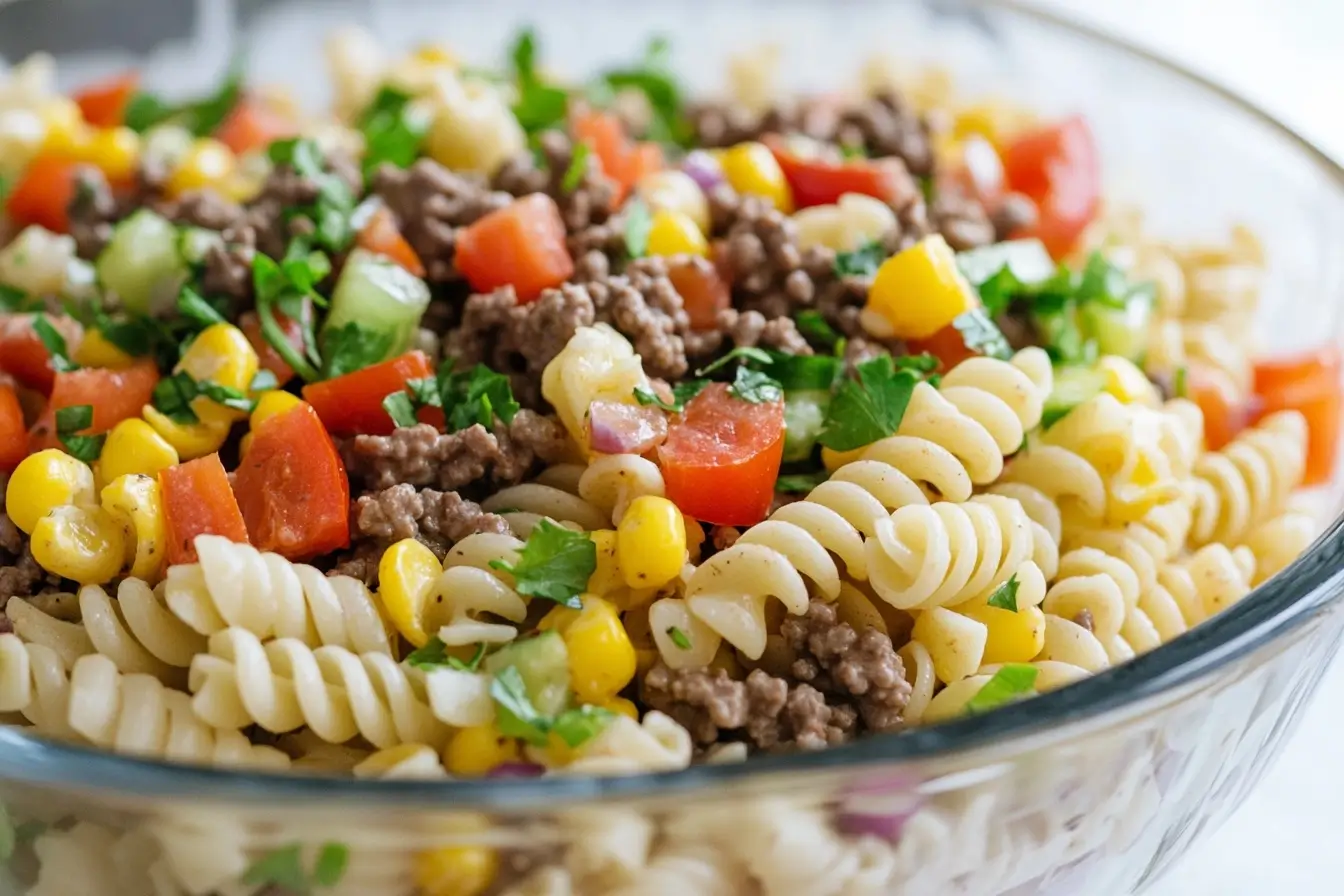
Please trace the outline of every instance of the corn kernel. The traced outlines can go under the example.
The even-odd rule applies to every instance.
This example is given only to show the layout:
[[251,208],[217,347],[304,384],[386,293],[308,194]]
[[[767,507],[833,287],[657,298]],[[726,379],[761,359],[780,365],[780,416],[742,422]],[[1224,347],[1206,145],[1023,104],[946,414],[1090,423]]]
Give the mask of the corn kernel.
[[60,97],[45,104],[38,115],[46,128],[42,149],[44,154],[83,159],[94,130],[84,121],[78,105],[68,97]]
[[634,720],[639,721],[639,712],[637,706],[631,700],[619,696],[615,696],[599,704],[603,708],[609,711],[620,715],[624,715]]
[[116,369],[125,369],[133,365],[136,359],[106,339],[102,332],[96,328],[86,330],[74,354],[74,360],[82,366]]
[[521,755],[517,739],[502,735],[495,725],[491,723],[463,728],[454,735],[444,750],[444,764],[451,774],[467,777],[481,777],[500,764],[519,760]]
[[175,450],[183,461],[202,457],[219,450],[228,437],[230,429],[228,424],[202,421],[194,424],[179,424],[149,404],[142,408],[142,416],[155,432]]
[[686,533],[681,513],[675,504],[663,497],[646,495],[632,501],[617,528],[617,559],[625,583],[632,588],[661,587],[679,575],[686,560]]
[[95,503],[96,499],[94,474],[89,466],[58,449],[46,449],[28,456],[13,471],[7,484],[5,508],[9,517],[21,531],[31,535],[39,521],[54,508],[67,505]]
[[724,175],[730,185],[739,193],[763,196],[770,201],[776,209],[787,214],[794,210],[791,190],[776,159],[766,146],[758,142],[741,143],[724,152],[721,159]]
[[109,483],[126,474],[143,474],[154,477],[162,470],[177,465],[180,461],[177,451],[143,419],[129,418],[119,423],[109,432],[98,462],[100,476],[104,482]]
[[617,553],[617,531],[608,529],[594,531],[589,534],[596,547],[596,565],[589,579],[586,590],[590,593],[604,597],[623,588],[625,584],[618,564]]
[[101,507],[65,505],[53,508],[37,522],[32,533],[31,548],[34,558],[43,569],[81,584],[104,584],[118,575],[125,565],[127,553],[126,540],[121,522]]
[[655,256],[696,255],[704,256],[708,254],[708,244],[702,232],[692,219],[683,213],[670,211],[658,211],[653,214],[647,245],[648,254]]
[[930,337],[953,322],[955,318],[974,307],[977,302],[974,290],[958,270],[954,253],[942,236],[935,233],[885,261],[876,272],[865,310],[878,316],[890,327],[891,335],[904,339],[922,339]]
[[[259,368],[259,359],[255,350],[240,329],[228,323],[217,323],[202,331],[192,342],[174,369],[177,372],[185,372],[198,382],[207,380],[219,385],[246,393]],[[192,400],[191,407],[203,423],[230,424],[247,416],[247,412],[226,407],[205,396],[199,396]]]
[[429,548],[413,538],[406,538],[394,544],[383,553],[379,563],[379,601],[395,627],[408,642],[417,647],[425,646],[429,639],[429,634],[424,627],[424,616],[438,578],[443,570],[442,566]]
[[488,889],[497,875],[500,861],[497,851],[493,848],[479,845],[467,845],[440,848],[420,853],[416,860],[415,878],[418,891],[427,896],[478,896]]
[[635,649],[615,607],[611,602],[592,595],[583,595],[581,611],[559,606],[550,611],[540,622],[538,627],[543,630],[556,630],[566,643],[572,686],[576,695],[582,702],[600,704],[614,696],[634,678],[637,662]]
[[678,213],[689,218],[703,235],[710,230],[710,214],[708,200],[700,186],[687,173],[674,169],[667,169],[646,175],[636,185],[636,192],[654,212],[663,211]]
[[137,132],[125,127],[94,130],[79,155],[80,159],[100,168],[110,182],[116,183],[129,181],[134,175],[139,163],[141,141]]
[[121,522],[125,533],[131,575],[153,583],[158,580],[167,552],[167,530],[159,485],[156,477],[142,474],[126,474],[115,479],[101,491],[101,507]]
[[202,138],[194,144],[171,174],[165,186],[168,196],[176,197],[188,191],[212,187],[224,182],[233,176],[238,163],[232,151],[224,144],[214,139]]
[[1024,663],[1034,659],[1044,646],[1045,626],[1044,613],[1037,607],[1019,607],[1016,612],[1005,608],[983,605],[964,610],[963,614],[984,624],[988,633],[982,664],[1007,663]]

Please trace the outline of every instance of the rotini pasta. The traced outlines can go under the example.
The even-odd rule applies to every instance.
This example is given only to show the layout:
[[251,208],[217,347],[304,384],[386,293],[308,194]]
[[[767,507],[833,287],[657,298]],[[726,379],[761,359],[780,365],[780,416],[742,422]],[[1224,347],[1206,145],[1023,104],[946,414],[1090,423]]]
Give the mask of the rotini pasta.
[[355,778],[390,779],[432,779],[446,776],[438,751],[429,745],[406,743],[375,752],[354,766],[351,772]]
[[21,713],[39,731],[46,736],[71,738],[78,736],[69,723],[70,680],[68,668],[57,651],[44,645],[25,643],[17,634],[0,633],[0,711]]
[[607,521],[603,525],[588,527],[593,529],[619,523],[630,503],[642,496],[665,496],[664,478],[658,466],[646,458],[630,454],[612,455],[596,455],[584,469],[577,483],[577,492],[589,504],[598,508],[606,515]]
[[434,587],[435,619],[445,620],[438,630],[438,636],[445,644],[454,646],[481,643],[500,643],[512,640],[517,634],[516,626],[485,621],[480,614],[489,614],[520,624],[527,614],[527,602],[513,587],[512,576],[491,566],[492,562],[516,563],[523,543],[514,537],[489,533],[478,533],[467,537],[453,547],[445,558],[443,571]]
[[1248,533],[1251,527],[1283,510],[1291,492],[1301,481],[1304,469],[1307,431],[1304,418],[1294,410],[1269,415],[1253,428],[1242,433],[1221,451],[1205,453],[1194,465],[1194,519],[1190,537],[1196,546],[1215,542],[1235,544]]
[[1257,586],[1275,575],[1289,564],[1307,548],[1316,537],[1318,528],[1316,521],[1311,515],[1290,510],[1265,521],[1250,531],[1244,539],[1244,544],[1255,557],[1255,575],[1251,585]]
[[635,388],[648,389],[650,384],[639,357],[630,342],[604,323],[591,327],[580,327],[560,353],[545,367],[542,377],[542,394],[552,406],[575,442],[587,452],[590,443],[587,422],[588,408],[594,400],[630,403]]
[[561,770],[568,774],[628,774],[638,772],[670,771],[687,767],[691,761],[692,745],[690,735],[685,729],[663,713],[651,710],[638,722],[624,715],[617,715],[602,732],[585,743],[574,760]]

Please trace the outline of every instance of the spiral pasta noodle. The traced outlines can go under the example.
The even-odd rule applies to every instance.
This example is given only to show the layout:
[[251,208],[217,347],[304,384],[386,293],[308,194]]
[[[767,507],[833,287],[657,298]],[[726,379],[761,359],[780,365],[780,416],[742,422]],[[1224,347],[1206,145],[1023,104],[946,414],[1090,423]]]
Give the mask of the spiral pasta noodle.
[[628,716],[618,714],[601,732],[583,745],[577,757],[561,770],[565,773],[603,775],[677,770],[689,766],[693,749],[689,732],[663,713],[651,709],[638,722]]
[[542,375],[542,395],[551,405],[575,442],[588,454],[590,442],[587,421],[589,406],[596,400],[629,403],[636,388],[649,390],[649,380],[631,343],[608,325],[600,323],[594,326],[578,328],[560,353],[546,365]]
[[1250,548],[1244,546],[1231,549],[1222,544],[1215,543],[1204,546],[1185,559],[1168,564],[1159,572],[1159,580],[1179,608],[1188,626],[1195,626],[1239,601],[1249,593],[1255,575],[1256,559]]
[[56,650],[37,643],[26,643],[14,633],[0,634],[0,711],[21,713],[42,734],[53,737],[78,737],[69,722],[70,681],[68,668]]
[[749,890],[750,882],[739,866],[722,855],[721,851],[706,843],[670,844],[661,850],[627,883],[608,890],[609,896],[679,896],[686,893],[704,894],[708,896],[732,896]]
[[590,504],[599,508],[607,517],[605,525],[618,524],[629,506],[635,499],[645,496],[665,496],[665,485],[661,470],[655,463],[641,456],[630,454],[596,455],[583,470],[577,484],[578,494]]
[[1244,540],[1244,546],[1255,556],[1255,575],[1251,585],[1257,586],[1272,577],[1291,563],[1314,541],[1317,531],[1316,521],[1311,515],[1290,510],[1258,525],[1248,533]]
[[312,566],[290,562],[277,554],[259,552],[255,548],[213,535],[200,535],[195,541],[199,562],[170,566],[165,583],[165,600],[172,613],[201,635],[211,636],[230,627],[244,628],[261,638],[294,638],[309,646],[330,645],[360,652],[392,653],[388,634],[373,596],[362,582],[347,576],[327,576]]
[[155,677],[143,674],[122,674],[110,658],[94,654],[78,659],[71,672],[68,715],[71,727],[92,744],[118,752],[197,764],[260,768],[287,768],[290,757],[272,747],[252,744],[240,731],[215,729],[194,714],[190,695],[167,688]]
[[210,637],[209,653],[198,656],[191,667],[189,684],[194,695],[192,703],[199,718],[218,728],[238,729],[254,724],[277,734],[308,726],[316,736],[331,743],[344,743],[359,735],[380,749],[411,741],[441,747],[449,732],[432,714],[419,678],[380,651],[358,654],[334,645],[314,649],[296,639],[284,638],[263,643],[252,631],[231,627]]
[[520,624],[527,615],[527,602],[513,587],[512,575],[491,566],[492,562],[516,563],[524,544],[515,537],[493,533],[475,533],[457,543],[445,557],[443,571],[436,581],[432,595],[438,616],[449,620],[438,629],[439,639],[449,646],[508,642],[517,636],[515,625],[488,622],[479,617],[487,613]]
[[406,743],[374,752],[352,767],[352,775],[357,778],[390,780],[403,779],[430,779],[447,777],[437,750],[427,744]]
[[587,531],[605,528],[610,524],[610,515],[580,494],[580,478],[586,470],[582,465],[561,464],[550,467],[534,481],[504,488],[482,502],[482,509],[503,516],[518,537],[526,538],[541,519],[549,519],[553,522]]
[[1270,415],[1254,427],[1241,433],[1223,449],[1203,455],[1194,466],[1194,518],[1190,541],[1197,546],[1214,542],[1235,544],[1248,533],[1251,527],[1283,510],[1291,492],[1301,482],[1305,464],[1307,428],[1304,418],[1297,411],[1282,411]]

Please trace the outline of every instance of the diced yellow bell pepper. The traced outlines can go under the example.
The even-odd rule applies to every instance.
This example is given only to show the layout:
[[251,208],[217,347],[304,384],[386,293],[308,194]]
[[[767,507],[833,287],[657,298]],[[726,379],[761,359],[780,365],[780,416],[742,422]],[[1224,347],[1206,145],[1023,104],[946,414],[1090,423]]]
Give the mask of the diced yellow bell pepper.
[[395,543],[384,552],[379,563],[379,599],[390,620],[401,635],[415,647],[423,647],[429,640],[430,635],[425,628],[425,613],[434,590],[435,583],[444,569],[430,549],[413,538],[407,538]]
[[502,735],[494,723],[463,728],[454,735],[444,750],[444,764],[451,774],[466,777],[476,777],[483,776],[501,763],[520,760],[521,754],[517,739]]
[[136,359],[109,341],[100,330],[95,327],[86,330],[74,354],[74,360],[82,366],[116,369],[125,369],[133,365]]
[[1005,608],[983,605],[962,610],[965,615],[984,624],[988,633],[982,664],[1013,663],[1024,663],[1033,660],[1044,646],[1045,626],[1044,613],[1037,607],[1021,607],[1015,612]]
[[757,142],[746,142],[725,150],[720,159],[724,175],[729,184],[739,193],[762,196],[770,201],[776,209],[787,214],[793,212],[793,200],[791,190],[782,170],[774,156],[764,144]]
[[116,424],[108,434],[98,462],[100,477],[104,483],[109,483],[127,474],[143,474],[154,477],[162,470],[174,466],[180,462],[178,452],[143,419],[129,418]]
[[625,584],[632,588],[655,588],[663,586],[679,575],[687,557],[685,528],[680,510],[674,503],[663,497],[647,495],[635,499],[628,507],[617,528],[617,561]]
[[77,506],[56,506],[38,521],[32,532],[31,548],[33,557],[44,570],[81,584],[104,584],[118,575],[125,565],[127,556],[126,540],[122,523],[101,507],[89,505]]
[[420,853],[415,862],[415,880],[418,892],[426,896],[479,896],[489,889],[498,873],[500,861],[497,849],[482,845],[465,845],[440,848]]
[[139,474],[127,474],[119,477],[101,490],[102,508],[121,522],[125,531],[130,574],[152,583],[157,582],[167,554],[167,534],[166,523],[158,481],[154,476]]
[[694,221],[688,216],[679,212],[660,210],[653,213],[647,246],[647,254],[657,256],[692,255],[708,255],[709,247],[704,235]]
[[600,597],[584,594],[582,598],[583,607],[580,611],[559,605],[542,618],[538,627],[543,630],[556,630],[566,644],[573,690],[581,702],[600,704],[617,694],[632,680],[636,672],[636,656],[634,647],[614,605]]
[[84,120],[77,104],[67,97],[58,97],[44,104],[38,115],[46,129],[41,151],[45,154],[66,156],[79,159],[83,159],[94,131]]
[[196,141],[171,174],[165,187],[168,194],[174,198],[188,191],[218,186],[233,177],[238,161],[230,148],[219,141],[209,138],[203,138]]
[[142,408],[142,417],[178,454],[183,461],[202,457],[219,450],[229,436],[230,425],[203,421],[193,424],[179,424],[149,404]]
[[930,337],[953,322],[958,316],[974,308],[978,302],[974,289],[957,268],[955,254],[941,235],[935,234],[924,239],[887,260],[879,267],[870,290],[866,310],[878,315],[890,325],[893,336],[903,339],[922,339]]
[[44,449],[28,456],[16,467],[9,479],[6,490],[5,510],[11,520],[23,533],[32,534],[39,521],[55,508],[68,505],[96,503],[95,478],[89,466],[58,449]]
[[108,179],[114,183],[127,181],[133,177],[139,164],[141,141],[138,133],[126,127],[94,129],[81,150],[77,152],[77,157],[101,169]]

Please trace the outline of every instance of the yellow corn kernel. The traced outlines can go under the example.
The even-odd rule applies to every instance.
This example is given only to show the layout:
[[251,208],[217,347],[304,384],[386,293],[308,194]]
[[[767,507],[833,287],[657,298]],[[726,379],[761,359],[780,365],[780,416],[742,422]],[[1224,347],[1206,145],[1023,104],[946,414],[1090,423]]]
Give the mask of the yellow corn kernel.
[[66,505],[53,508],[37,522],[32,532],[31,549],[36,562],[47,571],[82,584],[103,584],[117,576],[125,566],[127,555],[126,540],[121,522],[101,507],[89,505],[77,506]]
[[155,432],[175,450],[183,461],[205,456],[218,450],[228,438],[230,427],[227,423],[207,422],[203,420],[194,424],[179,424],[150,405],[142,407],[142,416]]
[[46,449],[28,456],[15,468],[8,481],[5,499],[5,511],[20,531],[32,534],[40,519],[54,508],[66,505],[95,503],[96,499],[94,475],[89,466],[58,449]]
[[115,479],[101,491],[101,507],[122,523],[126,538],[127,561],[131,564],[130,574],[152,583],[157,581],[166,556],[167,540],[166,523],[158,481],[154,476],[141,474],[126,474]]
[[647,248],[648,254],[656,256],[693,255],[707,256],[709,247],[704,235],[694,221],[683,213],[663,210],[653,213]]
[[[177,372],[185,372],[198,382],[207,380],[216,384],[246,393],[259,368],[259,359],[255,350],[240,329],[229,323],[217,323],[201,332],[192,342],[174,369]],[[192,400],[191,407],[202,422],[229,424],[247,417],[247,412],[226,407],[205,396],[199,396]]]
[[424,627],[426,611],[437,579],[444,569],[429,548],[413,538],[406,538],[394,544],[383,553],[379,563],[379,594],[380,602],[395,627],[407,641],[416,647],[425,646],[430,636]]
[[858,448],[842,451],[826,447],[822,447],[821,460],[826,470],[833,473],[841,467],[860,459],[867,446],[862,446]]
[[1037,607],[1019,607],[1016,612],[1005,608],[983,605],[964,610],[964,615],[985,624],[988,634],[982,664],[1011,663],[1027,662],[1035,658],[1044,646],[1045,626],[1044,613]]
[[203,138],[196,141],[172,172],[165,186],[168,195],[175,197],[192,190],[208,188],[225,182],[234,176],[238,161],[228,146],[214,139]]
[[676,578],[686,560],[686,533],[681,513],[675,504],[663,497],[646,495],[632,501],[617,528],[617,561],[625,584],[632,588],[661,587]]
[[1123,357],[1108,355],[1098,359],[1097,367],[1105,376],[1106,383],[1105,390],[1116,397],[1121,403],[1148,406],[1156,406],[1160,401],[1156,388],[1146,376],[1134,363]]
[[74,361],[83,366],[116,369],[125,369],[133,365],[136,359],[106,339],[102,332],[96,328],[89,328],[85,332],[74,354]]
[[665,211],[679,213],[693,221],[702,234],[710,230],[710,214],[708,200],[700,186],[687,174],[673,168],[645,175],[636,185],[635,191],[653,211]]
[[518,741],[500,733],[497,727],[492,723],[463,728],[454,735],[445,748],[443,760],[446,768],[451,774],[467,777],[481,777],[500,764],[519,760],[521,756]]
[[100,475],[103,481],[109,483],[126,474],[143,474],[154,477],[162,470],[177,465],[180,461],[178,453],[156,430],[142,419],[129,418],[116,424],[108,434],[98,462]]
[[587,585],[587,592],[600,596],[606,596],[624,587],[624,581],[618,564],[617,553],[617,531],[608,529],[594,531],[588,534],[596,546],[596,565]]
[[1014,129],[1022,124],[1022,114],[999,104],[982,103],[969,106],[956,113],[951,130],[952,136],[959,140],[975,135],[981,137],[990,143],[998,152],[1002,152],[1005,141]]
[[609,711],[620,715],[624,715],[634,720],[639,721],[639,712],[637,707],[631,700],[619,696],[615,696],[599,704],[603,708]]
[[559,606],[549,612],[539,623],[540,630],[557,630],[566,644],[572,687],[580,702],[600,704],[614,696],[633,679],[637,666],[635,649],[612,602],[585,593],[582,598],[583,608],[579,610]]
[[930,337],[951,323],[958,316],[974,307],[977,301],[974,290],[957,268],[955,254],[941,235],[934,234],[886,260],[879,268],[869,293],[866,311],[879,317],[890,327],[890,335],[905,339],[921,339]]
[[127,181],[134,175],[139,163],[141,141],[138,133],[126,127],[94,129],[86,144],[78,154],[81,159],[101,169],[108,179],[114,183]]
[[491,847],[480,845],[466,845],[440,848],[419,853],[416,860],[415,877],[417,891],[427,896],[479,896],[490,887],[498,873],[500,861],[497,851]]
[[758,142],[747,142],[735,146],[725,151],[720,159],[724,175],[730,185],[739,193],[758,195],[768,199],[778,210],[787,214],[793,212],[793,202],[791,190],[776,159],[766,146]]
[[38,114],[46,129],[41,151],[46,154],[83,158],[94,131],[84,120],[77,104],[67,97],[59,97],[47,102]]

